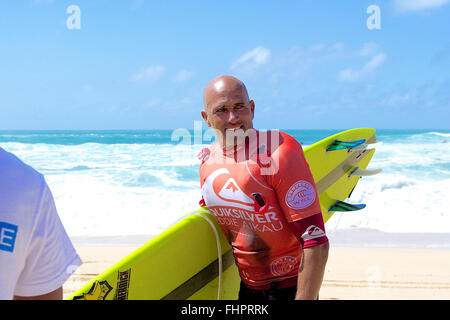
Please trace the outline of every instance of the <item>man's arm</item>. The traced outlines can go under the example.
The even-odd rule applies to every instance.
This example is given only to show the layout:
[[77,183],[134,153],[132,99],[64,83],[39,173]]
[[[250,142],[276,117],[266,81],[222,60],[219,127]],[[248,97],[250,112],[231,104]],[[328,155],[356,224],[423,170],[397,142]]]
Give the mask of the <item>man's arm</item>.
[[269,185],[276,191],[278,200],[281,208],[293,233],[298,239],[303,250],[301,265],[299,269],[299,275],[296,299],[316,299],[321,285],[327,260],[329,247],[324,225],[319,198],[316,185],[301,145],[293,137],[280,132],[279,145],[275,149],[271,145],[271,167],[275,173],[267,175],[266,179]]
[[55,300],[62,299],[63,293],[62,287],[64,283],[81,263],[81,261],[73,245],[64,228],[57,212],[53,197],[47,184],[43,180],[43,188],[41,198],[38,204],[36,218],[34,222],[34,230],[30,237],[30,243],[24,255],[25,260],[25,264],[19,276],[15,286],[13,299],[30,300],[39,300],[48,299]]
[[326,263],[328,258],[329,244],[330,243],[326,242],[323,244],[303,249],[302,261],[299,270],[297,287],[296,300],[312,300],[317,299],[323,279]]
[[326,235],[322,216],[321,212],[301,220],[289,223],[291,230],[298,239],[303,250],[302,259],[299,268],[296,299],[316,299],[320,289],[324,274],[325,266],[327,262],[329,247],[328,239]]
[[61,287],[49,293],[37,296],[24,297],[18,296],[14,296],[14,300],[62,300],[63,294],[63,290],[62,285]]

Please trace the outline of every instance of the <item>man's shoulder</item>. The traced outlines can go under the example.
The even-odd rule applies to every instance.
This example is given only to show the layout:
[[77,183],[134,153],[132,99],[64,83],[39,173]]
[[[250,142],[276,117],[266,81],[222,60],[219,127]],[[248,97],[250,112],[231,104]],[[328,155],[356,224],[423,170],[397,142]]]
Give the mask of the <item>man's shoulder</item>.
[[17,239],[23,239],[27,238],[31,231],[36,220],[35,219],[40,216],[39,205],[44,194],[46,184],[44,177],[30,166],[26,164],[13,154],[0,148],[0,216],[1,220],[16,226],[21,230],[23,236]]
[[286,142],[290,144],[299,145],[300,145],[299,141],[291,135],[285,132],[279,131],[280,133],[281,138]]
[[218,143],[216,142],[208,146],[203,148],[197,155],[198,158],[200,162],[200,167],[202,167],[208,160],[212,156],[216,154],[218,149]]
[[[300,143],[292,136],[282,131],[278,130],[273,130],[262,133],[266,136],[264,140],[270,141],[269,146],[269,150],[270,154],[279,153],[288,153],[293,151],[297,151],[302,148]],[[260,136],[261,138],[261,131]]]
[[43,175],[12,153],[0,148],[0,175],[3,179],[0,179],[0,187],[5,190],[9,190],[18,189],[14,187],[20,186],[22,190],[28,191],[36,188],[40,189],[45,181]]

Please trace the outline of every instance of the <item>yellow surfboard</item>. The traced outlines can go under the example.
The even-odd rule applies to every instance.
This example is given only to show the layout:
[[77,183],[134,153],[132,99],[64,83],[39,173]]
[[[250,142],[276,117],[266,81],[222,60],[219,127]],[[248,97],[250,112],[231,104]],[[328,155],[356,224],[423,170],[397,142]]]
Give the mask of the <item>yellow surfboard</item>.
[[[168,299],[172,300],[191,299],[237,299],[240,280],[231,249],[215,219],[206,206],[186,215],[172,226],[112,266],[84,285],[67,299],[80,300],[122,300],[126,299],[141,300]],[[305,156],[309,164],[318,190],[324,221],[328,221],[335,211],[350,211],[360,209],[364,207],[343,202],[351,193],[361,176],[377,173],[366,169],[375,151],[371,146],[376,140],[375,129],[353,129],[333,135],[304,149]]]

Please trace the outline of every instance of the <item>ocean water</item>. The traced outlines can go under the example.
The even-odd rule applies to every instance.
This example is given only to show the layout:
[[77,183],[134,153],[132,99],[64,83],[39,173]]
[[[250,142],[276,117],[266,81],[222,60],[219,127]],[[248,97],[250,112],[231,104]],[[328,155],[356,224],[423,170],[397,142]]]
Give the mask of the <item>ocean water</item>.
[[[58,211],[69,235],[75,237],[157,235],[188,212],[197,208],[200,197],[198,169],[200,164],[197,155],[200,150],[209,144],[211,133],[202,133],[199,137],[194,131],[178,130],[152,130],[148,131],[0,131],[0,147],[15,154],[44,175],[53,193]],[[362,178],[348,201],[352,203],[366,203],[366,208],[358,212],[335,214],[326,225],[327,233],[351,229],[364,230],[368,229],[397,233],[450,233],[450,130],[376,130],[379,143],[368,169],[382,168],[383,172],[375,176]],[[298,139],[305,147],[342,130],[283,130]]]

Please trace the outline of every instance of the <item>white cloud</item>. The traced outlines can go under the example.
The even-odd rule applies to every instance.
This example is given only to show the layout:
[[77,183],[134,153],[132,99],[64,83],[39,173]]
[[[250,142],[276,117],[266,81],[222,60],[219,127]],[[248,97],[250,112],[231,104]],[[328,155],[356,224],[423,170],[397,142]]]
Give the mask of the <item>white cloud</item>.
[[256,69],[260,66],[266,64],[269,60],[271,55],[271,51],[269,49],[259,46],[250,51],[245,53],[239,58],[232,63],[231,67],[232,71],[238,69],[246,71],[251,71]]
[[380,48],[378,44],[371,42],[367,42],[369,43],[365,43],[361,49],[359,51],[359,55],[364,56],[373,56],[380,52]]
[[131,82],[154,82],[160,79],[163,74],[164,74],[165,70],[164,66],[158,65],[153,65],[146,68],[143,68],[138,71],[131,76],[130,79]]
[[364,66],[362,70],[365,72],[372,72],[383,64],[386,58],[386,56],[384,53],[380,53],[376,55],[367,63]]
[[355,70],[353,69],[345,69],[340,72],[337,78],[342,81],[347,81],[352,82],[361,80],[365,76],[381,66],[384,62],[387,56],[383,53],[379,53],[374,56],[360,69]]
[[358,50],[354,56],[358,57],[371,58],[360,69],[356,69],[348,68],[343,70],[339,72],[338,76],[338,80],[343,81],[354,82],[360,80],[377,69],[383,64],[386,59],[386,54],[382,52],[380,47],[377,43],[369,42],[364,44],[360,50]]
[[438,8],[449,3],[450,3],[450,0],[395,0],[394,5],[397,11],[402,12],[407,12],[420,11],[422,10]]
[[265,79],[274,82],[289,80],[289,81],[301,79],[308,81],[308,74],[314,71],[319,65],[322,69],[322,66],[329,62],[352,59],[351,61],[359,59],[361,63],[359,67],[347,68],[338,73],[338,79],[342,81],[358,81],[364,78],[382,66],[387,57],[378,44],[373,42],[364,43],[361,47],[354,50],[347,48],[341,41],[330,45],[321,43],[306,47],[300,47],[296,46],[284,51],[272,51],[266,48],[259,46],[245,53],[233,62],[230,67],[234,72],[241,73],[250,73],[258,70],[258,76],[264,75]]
[[411,103],[412,100],[416,98],[418,92],[412,91],[401,94],[393,94],[384,98],[381,100],[381,104],[392,107],[396,107],[399,106],[404,105],[407,103]]
[[299,46],[295,46],[283,51],[277,51],[271,52],[270,59],[264,67],[264,71],[266,74],[265,78],[272,82],[287,81],[291,81],[303,79],[308,82],[308,73],[313,72],[317,66],[321,66],[330,61],[338,60],[347,56],[345,45],[341,42],[337,42],[329,45],[320,43],[305,47]]
[[183,69],[175,76],[173,80],[176,82],[183,82],[191,79],[194,74],[193,72]]

